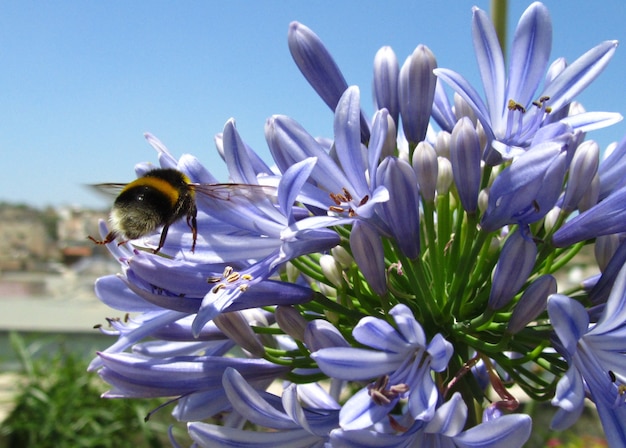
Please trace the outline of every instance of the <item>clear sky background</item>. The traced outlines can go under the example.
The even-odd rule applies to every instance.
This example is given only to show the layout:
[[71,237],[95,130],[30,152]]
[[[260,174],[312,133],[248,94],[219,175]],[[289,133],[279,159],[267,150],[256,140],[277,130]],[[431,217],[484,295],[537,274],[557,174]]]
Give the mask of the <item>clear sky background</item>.
[[[144,161],[156,162],[155,153],[142,137],[147,130],[163,141],[175,156],[193,152],[219,178],[226,181],[226,172],[212,140],[230,117],[234,117],[245,141],[270,162],[263,131],[266,118],[274,114],[287,114],[300,122],[313,135],[332,136],[332,114],[301,76],[288,51],[286,37],[289,23],[296,19],[313,29],[325,42],[349,82],[361,87],[363,108],[371,115],[372,60],[382,45],[392,45],[401,63],[422,42],[435,53],[439,66],[461,71],[481,92],[471,40],[471,8],[474,4],[488,11],[488,0],[369,1],[142,1],[57,1],[0,1],[0,201],[22,202],[39,207],[50,205],[79,205],[104,207],[107,203],[84,185],[102,182],[125,182],[134,179],[134,164]],[[626,111],[626,2],[622,1],[546,0],[553,19],[552,59],[562,55],[570,62],[603,40],[616,39],[622,42],[606,71],[578,98],[588,110]],[[626,122],[589,135],[603,146],[626,135]],[[530,2],[512,0],[509,9],[509,41],[519,16]]]

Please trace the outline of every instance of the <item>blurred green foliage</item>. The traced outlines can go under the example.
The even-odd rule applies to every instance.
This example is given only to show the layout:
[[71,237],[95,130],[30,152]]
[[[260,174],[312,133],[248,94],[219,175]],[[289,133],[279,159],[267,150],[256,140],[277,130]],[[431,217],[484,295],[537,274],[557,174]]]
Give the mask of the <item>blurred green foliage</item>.
[[21,371],[18,376],[13,410],[0,425],[0,447],[14,448],[33,447],[43,448],[50,447],[103,447],[155,447],[171,446],[168,435],[168,428],[173,419],[165,409],[151,416],[148,422],[143,421],[149,412],[158,407],[163,400],[143,400],[131,399],[121,400],[100,398],[106,387],[96,374],[85,372],[89,360],[68,350],[55,350],[46,355],[35,356],[19,335],[10,334],[11,344],[21,363]]

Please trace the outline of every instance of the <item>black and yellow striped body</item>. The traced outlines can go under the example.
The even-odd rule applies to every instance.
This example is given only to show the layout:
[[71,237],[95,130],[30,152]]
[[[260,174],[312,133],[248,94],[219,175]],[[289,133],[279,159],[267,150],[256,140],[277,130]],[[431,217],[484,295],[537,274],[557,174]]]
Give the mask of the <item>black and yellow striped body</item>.
[[111,232],[103,239],[102,244],[110,242],[119,237],[129,240],[140,238],[154,231],[159,227],[163,226],[159,246],[154,250],[155,254],[163,247],[169,226],[185,217],[193,235],[193,242],[192,251],[194,250],[197,234],[195,193],[190,184],[189,178],[181,172],[173,169],[154,169],[124,187],[114,202],[110,215]]

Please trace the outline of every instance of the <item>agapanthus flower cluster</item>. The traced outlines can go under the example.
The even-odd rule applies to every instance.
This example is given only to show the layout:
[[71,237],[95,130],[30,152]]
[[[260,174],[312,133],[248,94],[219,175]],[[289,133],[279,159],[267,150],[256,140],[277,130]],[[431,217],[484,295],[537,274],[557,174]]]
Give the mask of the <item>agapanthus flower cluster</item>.
[[[111,332],[119,339],[95,358],[90,367],[112,386],[106,397],[166,397],[174,402],[173,417],[185,423],[196,446],[287,447],[511,447],[522,446],[530,437],[532,418],[518,411],[521,390],[529,400],[550,401],[556,408],[551,426],[562,431],[578,420],[586,400],[596,405],[610,447],[626,446],[626,243],[622,237],[626,229],[626,139],[610,148],[601,161],[600,148],[586,133],[622,120],[618,112],[587,112],[574,98],[606,67],[618,44],[614,40],[600,43],[572,62],[551,58],[552,24],[545,5],[533,2],[518,21],[507,68],[494,28],[485,11],[473,8],[472,32],[485,98],[460,73],[438,66],[434,53],[422,44],[401,64],[391,47],[384,47],[374,56],[374,115],[363,112],[361,90],[349,84],[319,37],[304,25],[293,21],[288,30],[289,49],[301,72],[335,114],[331,138],[313,138],[296,120],[280,115],[269,117],[264,130],[273,161],[268,165],[243,140],[231,119],[215,140],[233,183],[266,186],[261,197],[234,194],[226,200],[198,195],[198,241],[192,253],[192,235],[184,220],[172,226],[159,254],[146,249],[158,246],[160,234],[108,247],[121,266],[121,274],[98,279],[95,292],[103,302],[132,316],[126,321],[111,319]],[[148,134],[148,141],[157,151],[160,166],[180,170],[196,183],[218,182],[192,155],[175,159],[160,141]],[[597,263],[599,274],[573,286],[561,282],[583,248]],[[138,176],[151,166],[137,165]]]

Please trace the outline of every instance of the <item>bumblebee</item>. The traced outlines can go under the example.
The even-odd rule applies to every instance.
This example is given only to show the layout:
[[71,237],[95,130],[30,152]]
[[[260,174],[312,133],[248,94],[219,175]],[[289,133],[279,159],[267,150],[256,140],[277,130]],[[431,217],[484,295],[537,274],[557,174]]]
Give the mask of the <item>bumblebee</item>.
[[263,192],[272,187],[258,185],[236,184],[193,184],[184,173],[174,169],[158,168],[149,171],[137,179],[127,184],[108,183],[95,185],[98,189],[108,191],[120,191],[111,209],[109,220],[111,230],[101,241],[89,236],[88,238],[95,243],[101,245],[110,243],[117,239],[122,239],[121,243],[140,238],[153,232],[162,227],[159,245],[152,251],[157,254],[165,243],[169,227],[184,218],[192,233],[193,243],[190,251],[194,252],[197,238],[197,219],[196,192],[218,199],[230,199],[233,192],[250,196],[250,192]]

